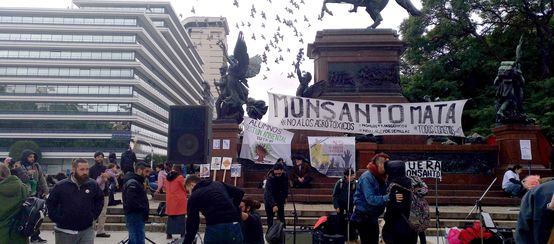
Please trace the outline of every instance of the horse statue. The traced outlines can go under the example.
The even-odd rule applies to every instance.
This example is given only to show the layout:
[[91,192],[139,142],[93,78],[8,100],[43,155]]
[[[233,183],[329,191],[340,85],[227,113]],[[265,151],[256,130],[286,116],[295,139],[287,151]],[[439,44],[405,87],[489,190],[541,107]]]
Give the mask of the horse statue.
[[[352,4],[353,8],[348,12],[357,12],[358,6],[363,6],[374,22],[369,28],[374,29],[382,22],[383,18],[380,13],[384,9],[388,3],[388,0],[324,0],[323,4],[319,18],[322,19],[326,12],[330,15],[334,14],[327,8],[326,3],[345,3]],[[396,2],[406,10],[412,16],[418,16],[422,13],[412,4],[410,0],[396,0]]]

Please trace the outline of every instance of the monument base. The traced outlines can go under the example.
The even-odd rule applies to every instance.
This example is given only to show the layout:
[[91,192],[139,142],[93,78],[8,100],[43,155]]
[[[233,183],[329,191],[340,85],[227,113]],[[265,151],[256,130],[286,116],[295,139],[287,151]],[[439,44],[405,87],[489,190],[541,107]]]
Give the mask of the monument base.
[[[544,161],[540,151],[539,144],[540,128],[535,125],[512,124],[508,125],[502,125],[492,129],[493,132],[496,137],[496,142],[499,149],[499,163],[498,168],[504,169],[515,164],[521,164],[522,166],[526,166],[530,163],[532,168],[542,169],[548,167],[548,161]],[[522,159],[520,143],[523,140],[530,140],[531,160],[526,160]]]
[[[232,158],[232,163],[238,163],[238,156],[240,141],[240,133],[241,131],[238,124],[236,122],[228,121],[219,121],[215,120],[212,124],[212,141],[211,139],[212,154],[211,152],[212,157],[228,157]],[[234,178],[231,178],[231,173],[228,169],[226,173],[224,170],[217,170],[215,179],[218,181],[222,181],[229,184],[234,185],[235,181]],[[237,186],[242,187],[244,183],[244,173],[241,174],[242,177],[237,178]],[[219,140],[219,149],[213,149],[214,140]],[[214,179],[214,171],[212,170],[210,175],[211,179]],[[223,179],[224,173],[225,175],[225,179]]]

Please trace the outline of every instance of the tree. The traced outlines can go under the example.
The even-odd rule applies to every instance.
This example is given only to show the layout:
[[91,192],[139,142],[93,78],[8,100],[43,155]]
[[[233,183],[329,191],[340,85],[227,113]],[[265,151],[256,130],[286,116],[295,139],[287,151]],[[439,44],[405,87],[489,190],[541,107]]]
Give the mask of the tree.
[[[515,48],[522,34],[525,40],[522,69],[527,82],[526,96],[530,98],[525,104],[525,109],[530,115],[539,116],[550,110],[544,110],[550,102],[548,98],[553,91],[548,82],[551,77],[552,63],[552,40],[551,35],[554,24],[552,20],[552,1],[508,0],[423,0],[422,17],[411,17],[402,23],[400,30],[404,40],[408,43],[408,48],[403,57],[402,81],[404,89],[404,95],[413,101],[420,101],[422,96],[439,97],[444,100],[457,99],[470,99],[466,105],[462,124],[468,133],[476,132],[483,135],[491,134],[490,130],[495,124],[495,94],[492,84],[500,62],[506,60],[515,60]],[[552,127],[545,124],[549,121],[547,116],[538,121],[551,133]],[[543,109],[538,109],[542,105]]]
[[18,141],[13,144],[12,145],[9,150],[9,157],[15,158],[15,162],[19,160],[21,156],[21,154],[24,150],[29,149],[33,151],[37,154],[37,160],[38,160],[43,157],[42,156],[40,148],[40,146],[36,143],[33,141],[28,140],[24,141]]

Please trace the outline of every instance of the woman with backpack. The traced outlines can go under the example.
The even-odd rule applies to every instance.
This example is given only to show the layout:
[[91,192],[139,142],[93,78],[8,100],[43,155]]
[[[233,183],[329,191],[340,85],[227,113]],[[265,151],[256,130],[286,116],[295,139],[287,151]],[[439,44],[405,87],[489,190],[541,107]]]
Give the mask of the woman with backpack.
[[6,165],[0,165],[0,204],[0,229],[0,243],[23,244],[28,242],[28,237],[25,237],[15,232],[13,228],[15,225],[14,221],[21,210],[23,202],[26,200],[29,194],[28,187],[15,176],[11,175],[10,171]]

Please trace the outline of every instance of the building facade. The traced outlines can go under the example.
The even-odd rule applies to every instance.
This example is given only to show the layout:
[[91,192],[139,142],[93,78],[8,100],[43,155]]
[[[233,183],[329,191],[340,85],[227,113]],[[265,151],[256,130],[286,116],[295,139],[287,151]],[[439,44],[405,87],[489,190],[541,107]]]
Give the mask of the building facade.
[[170,105],[198,105],[204,103],[203,90],[203,63],[189,36],[169,3],[128,2],[97,0],[73,0],[78,9],[0,9],[0,157],[6,157],[12,143],[21,140],[32,140],[39,144],[43,155],[42,164],[47,166],[49,173],[56,173],[67,168],[72,158],[81,157],[92,158],[93,151],[115,152],[119,154],[132,144],[136,153],[140,156],[152,153],[166,155],[169,109]]
[[219,95],[213,81],[221,79],[220,68],[228,63],[224,59],[223,52],[218,43],[220,41],[227,47],[227,37],[229,34],[229,29],[227,21],[225,17],[187,17],[182,23],[187,31],[199,54],[202,58],[204,62],[203,67],[204,72],[203,77],[205,81],[207,81],[210,86],[210,91],[213,97],[217,98]]

